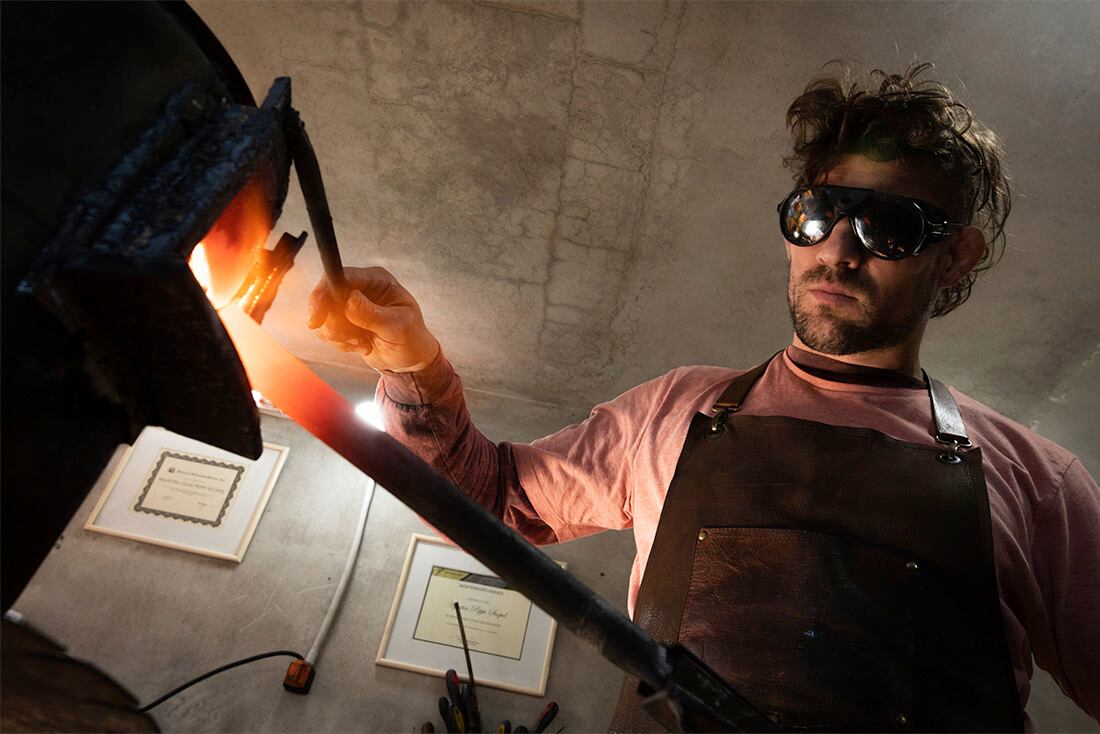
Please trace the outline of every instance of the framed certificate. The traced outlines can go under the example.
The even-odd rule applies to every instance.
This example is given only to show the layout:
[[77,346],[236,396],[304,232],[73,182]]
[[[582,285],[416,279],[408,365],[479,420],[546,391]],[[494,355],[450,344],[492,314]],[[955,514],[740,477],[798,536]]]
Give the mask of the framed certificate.
[[263,452],[257,460],[250,460],[158,427],[146,427],[136,440],[110,463],[97,484],[102,487],[100,496],[84,527],[89,530],[238,562],[242,560],[286,458],[288,448],[265,443]]
[[391,611],[376,659],[378,664],[442,677],[452,667],[465,679],[466,665],[454,604],[459,602],[476,683],[537,696],[544,695],[556,626],[555,620],[473,557],[439,538],[417,534],[412,537]]

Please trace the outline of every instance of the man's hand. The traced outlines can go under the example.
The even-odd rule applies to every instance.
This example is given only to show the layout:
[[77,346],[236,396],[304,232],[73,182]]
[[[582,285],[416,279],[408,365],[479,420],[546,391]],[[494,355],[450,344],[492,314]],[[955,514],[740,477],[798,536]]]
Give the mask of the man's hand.
[[358,352],[370,367],[380,371],[409,372],[426,368],[440,352],[439,343],[425,325],[419,305],[410,293],[385,269],[378,267],[366,268],[344,268],[349,296],[342,308],[333,299],[327,280],[323,279],[311,293],[309,327],[317,331],[321,337],[346,352]]

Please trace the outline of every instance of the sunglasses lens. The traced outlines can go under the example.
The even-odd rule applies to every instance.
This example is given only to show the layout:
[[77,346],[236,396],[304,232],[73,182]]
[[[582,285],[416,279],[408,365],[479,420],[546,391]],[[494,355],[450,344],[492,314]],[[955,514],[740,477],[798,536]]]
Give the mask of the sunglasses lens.
[[827,235],[836,218],[836,211],[833,204],[822,190],[806,189],[791,194],[785,201],[780,213],[782,232],[785,238],[794,245],[807,246],[817,244]]
[[875,254],[887,259],[901,259],[911,254],[921,239],[923,228],[923,218],[917,210],[903,203],[874,196],[861,207],[857,214],[851,217],[852,226],[859,239]]

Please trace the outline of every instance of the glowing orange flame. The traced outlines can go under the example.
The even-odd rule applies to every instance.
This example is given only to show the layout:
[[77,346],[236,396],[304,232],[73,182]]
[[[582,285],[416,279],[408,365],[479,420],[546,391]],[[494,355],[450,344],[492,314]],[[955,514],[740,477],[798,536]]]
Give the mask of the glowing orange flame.
[[272,228],[272,216],[260,177],[254,177],[233,199],[193,251],[189,263],[196,279],[204,289],[215,308],[220,308],[232,301],[249,272],[258,252],[263,246]]
[[189,260],[189,266],[196,279],[205,292],[210,290],[211,278],[209,264],[206,255],[204,242],[200,241],[195,247]]

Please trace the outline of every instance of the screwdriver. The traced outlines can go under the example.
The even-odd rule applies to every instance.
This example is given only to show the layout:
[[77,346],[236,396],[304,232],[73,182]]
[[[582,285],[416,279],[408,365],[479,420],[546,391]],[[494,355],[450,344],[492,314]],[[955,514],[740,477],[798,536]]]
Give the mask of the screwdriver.
[[451,715],[451,709],[449,701],[446,697],[440,697],[438,703],[438,707],[448,734],[457,734],[457,729]]
[[445,674],[445,680],[447,691],[453,705],[461,711],[463,718],[466,723],[470,723],[470,715],[462,695],[462,688],[457,673],[454,669],[448,669]]
[[544,732],[559,712],[559,706],[557,702],[551,701],[544,709],[540,715],[535,725],[534,732],[539,733]]

